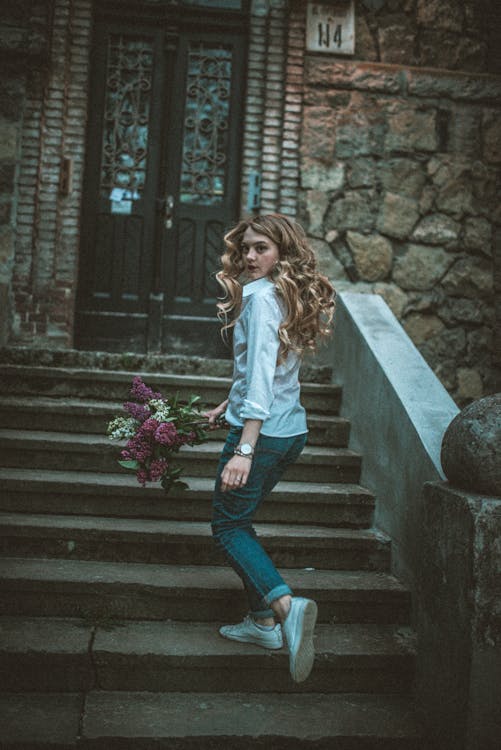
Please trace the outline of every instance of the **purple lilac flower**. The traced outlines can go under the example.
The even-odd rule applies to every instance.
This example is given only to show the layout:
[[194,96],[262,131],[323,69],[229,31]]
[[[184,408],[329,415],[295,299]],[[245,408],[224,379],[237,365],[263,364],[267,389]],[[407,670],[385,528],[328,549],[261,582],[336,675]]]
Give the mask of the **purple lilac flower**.
[[159,443],[163,445],[171,446],[175,445],[178,440],[178,433],[175,426],[169,422],[164,422],[159,425],[155,432],[155,440]]
[[149,468],[150,481],[155,482],[161,479],[164,473],[168,467],[168,461],[164,458],[160,458],[152,461]]
[[129,454],[129,458],[137,460],[142,463],[143,463],[152,455],[153,449],[151,442],[144,438],[141,434],[138,434],[128,441],[123,452],[127,452]]
[[147,481],[148,481],[148,474],[146,470],[144,469],[139,469],[136,473],[136,477],[138,482],[143,486],[145,486]]
[[142,423],[149,417],[151,413],[148,407],[144,404],[140,404],[133,402],[125,402],[123,405],[124,410],[132,417],[138,421]]
[[140,376],[134,377],[130,393],[131,397],[140,402],[145,403],[151,399],[160,399],[163,397],[160,393],[152,391],[149,387],[145,385]]
[[141,425],[138,431],[138,435],[153,435],[156,431],[160,423],[155,419],[150,417]]

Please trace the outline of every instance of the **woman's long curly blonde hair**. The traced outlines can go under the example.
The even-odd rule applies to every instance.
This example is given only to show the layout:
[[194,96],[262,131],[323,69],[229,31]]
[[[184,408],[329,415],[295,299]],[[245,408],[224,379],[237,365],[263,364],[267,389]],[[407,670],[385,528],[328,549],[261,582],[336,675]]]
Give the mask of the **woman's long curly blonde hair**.
[[225,294],[218,304],[218,315],[223,325],[222,329],[223,337],[233,327],[240,312],[242,300],[242,285],[240,280],[245,270],[245,261],[242,249],[242,237],[249,226],[257,233],[265,235],[279,247],[279,259],[268,278],[274,282],[278,294],[285,304],[286,316],[279,330],[280,345],[278,362],[283,362],[291,350],[301,355],[307,349],[314,351],[318,337],[329,335],[334,311],[335,292],[328,279],[317,271],[315,254],[309,245],[304,229],[296,222],[282,214],[267,214],[242,220],[224,236],[226,250],[221,259],[223,268],[215,275]]

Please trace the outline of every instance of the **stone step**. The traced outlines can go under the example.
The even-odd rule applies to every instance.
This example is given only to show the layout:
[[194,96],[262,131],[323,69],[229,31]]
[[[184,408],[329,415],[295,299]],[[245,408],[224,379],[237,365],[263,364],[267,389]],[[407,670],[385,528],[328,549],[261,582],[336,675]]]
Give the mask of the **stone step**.
[[[58,432],[92,433],[105,435],[109,421],[114,417],[123,413],[121,402],[110,402],[86,399],[70,398],[54,398],[30,396],[11,396],[9,397],[0,397],[0,428]],[[308,444],[313,445],[326,445],[334,447],[343,447],[348,445],[350,426],[349,420],[339,416],[330,415],[308,414]],[[209,434],[210,440],[224,440],[225,430],[219,430]]]
[[2,750],[76,750],[210,750],[306,750],[423,750],[428,746],[423,736],[423,723],[408,695],[352,694],[323,695],[302,693],[285,697],[279,693],[222,693],[202,692],[190,693],[168,692],[158,693],[115,691],[93,691],[86,693],[0,693],[0,711],[2,715],[0,738]]
[[[152,520],[82,516],[0,513],[0,556],[28,557],[156,563],[167,564],[225,564],[222,555],[215,548],[209,523],[165,520],[158,519]],[[256,530],[266,551],[271,555],[276,565],[284,567],[311,567],[323,569],[356,570],[388,570],[390,559],[390,539],[376,530],[330,529],[326,527],[267,524],[256,524]]]
[[[65,368],[0,364],[0,378],[3,396],[26,395],[52,397],[64,397],[119,401],[127,400],[133,374],[140,375],[146,384],[168,396],[179,392],[180,398],[187,398],[192,394],[199,395],[202,403],[210,405],[222,402],[228,395],[231,384],[231,378],[188,375],[176,375],[159,373],[120,371],[110,371],[94,369]],[[307,410],[333,414],[338,412],[341,395],[341,387],[337,385],[317,383],[303,383],[301,389],[301,401]]]
[[[0,511],[117,516],[146,518],[169,518],[173,520],[210,520],[212,495],[214,483],[211,479],[183,477],[190,487],[186,490],[173,490],[167,495],[158,485],[140,486],[132,474],[98,474],[90,472],[72,472],[0,468]],[[257,521],[268,522],[301,523],[353,528],[371,527],[375,497],[367,490],[355,484],[309,484],[281,481],[258,510]]]
[[[132,376],[137,372],[149,373],[153,372],[186,375],[225,377],[231,377],[233,365],[230,351],[227,358],[223,359],[176,354],[161,354],[122,352],[105,352],[64,349],[37,349],[33,347],[9,347],[0,348],[0,360],[3,364],[71,368],[101,370],[127,370]],[[332,379],[332,368],[318,363],[315,358],[306,356],[301,365],[300,376],[301,381],[309,381],[319,383],[330,383]]]
[[[64,469],[101,472],[105,473],[125,471],[117,463],[123,443],[112,442],[106,436],[68,433],[0,429],[0,462],[3,467],[57,470]],[[320,446],[307,446],[295,464],[287,468],[284,478],[292,481],[315,482],[357,482],[360,475],[361,455],[346,448],[327,448]],[[195,447],[184,446],[175,457],[175,463],[192,476],[215,477],[217,465],[224,443],[212,441]]]
[[[230,568],[218,566],[182,566],[136,563],[121,563],[50,559],[1,558],[0,563],[0,609],[4,614],[15,615],[158,620],[173,619],[186,622],[223,620],[237,623],[246,609],[246,600],[239,579]],[[316,599],[319,607],[319,621],[325,623],[360,622],[407,624],[409,620],[410,592],[388,573],[368,571],[337,571],[294,569],[282,569],[284,578],[296,594]]]
[[236,643],[222,638],[218,633],[219,623],[182,623],[170,621],[142,621],[130,623],[112,623],[104,629],[76,619],[0,617],[0,669],[2,676],[0,691],[87,691],[93,689],[162,692],[167,685],[171,691],[190,692],[196,683],[197,690],[216,692],[314,692],[321,693],[362,692],[404,693],[411,688],[415,656],[415,637],[409,628],[390,625],[318,625],[315,634],[315,663],[311,676],[299,686],[290,679],[287,648],[271,651],[249,644]]

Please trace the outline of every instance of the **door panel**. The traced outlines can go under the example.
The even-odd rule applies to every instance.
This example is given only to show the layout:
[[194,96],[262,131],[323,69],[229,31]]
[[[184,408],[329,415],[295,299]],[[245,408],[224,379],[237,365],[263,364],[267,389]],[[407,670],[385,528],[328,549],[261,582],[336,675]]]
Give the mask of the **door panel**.
[[173,351],[226,356],[226,349],[221,346],[214,306],[218,292],[214,274],[219,266],[223,233],[238,216],[239,176],[243,65],[243,37],[235,32],[202,32],[168,23],[168,29],[101,23],[97,29],[93,70],[77,316],[77,346],[90,349]]
[[171,129],[173,148],[168,150],[165,174],[165,194],[175,196],[172,227],[164,226],[165,290],[162,336],[163,351],[191,351],[202,354],[212,351],[219,356],[227,356],[227,350],[221,342],[215,304],[219,291],[214,276],[219,267],[219,260],[223,247],[222,235],[239,215],[239,164],[243,62],[242,38],[234,34],[226,34],[223,42],[219,34],[185,34],[180,40],[177,52],[176,77],[173,92],[177,115]]

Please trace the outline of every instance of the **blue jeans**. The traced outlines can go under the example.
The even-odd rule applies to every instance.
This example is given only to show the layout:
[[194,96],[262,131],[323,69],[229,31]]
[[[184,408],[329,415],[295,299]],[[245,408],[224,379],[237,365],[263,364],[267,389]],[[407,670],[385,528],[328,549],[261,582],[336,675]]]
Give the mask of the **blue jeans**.
[[262,500],[266,497],[281,478],[286,468],[298,458],[306,442],[306,434],[284,438],[259,435],[250,472],[246,486],[225,492],[221,491],[221,474],[225,465],[234,454],[234,448],[240,443],[242,428],[231,428],[220,459],[217,473],[213,505],[212,531],[216,545],[242,580],[249,600],[251,614],[256,618],[265,618],[274,616],[270,604],[276,599],[292,592],[280,575],[258,540],[257,535],[252,525],[255,514]]

